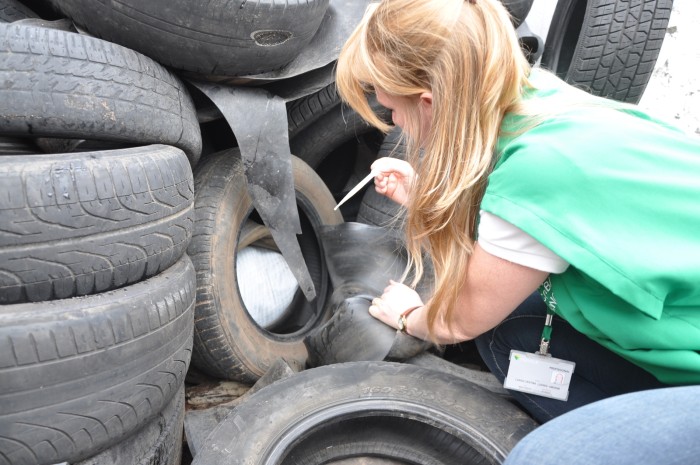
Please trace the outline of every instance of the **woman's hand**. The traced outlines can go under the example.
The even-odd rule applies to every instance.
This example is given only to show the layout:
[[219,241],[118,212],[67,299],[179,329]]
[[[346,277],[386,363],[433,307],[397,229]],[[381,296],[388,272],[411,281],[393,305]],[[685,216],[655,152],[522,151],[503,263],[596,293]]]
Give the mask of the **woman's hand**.
[[423,305],[422,300],[416,291],[403,284],[392,281],[384,290],[384,293],[378,298],[373,300],[369,310],[370,314],[386,324],[394,328],[398,328],[398,320],[401,314],[408,309]]
[[415,176],[415,171],[409,163],[403,160],[387,157],[383,157],[376,160],[371,167],[371,171],[377,171],[378,173],[375,177],[375,190],[379,193],[400,204],[405,205],[408,199],[412,183]]
[[[426,308],[419,308],[407,317],[407,332],[412,336],[422,339],[428,339],[437,344],[453,344],[475,338],[498,325],[502,321],[540,286],[550,273],[526,267],[492,255],[484,251],[477,242],[468,264],[466,276],[456,303],[455,311],[449,323],[439,316],[431,333],[428,333]],[[415,291],[404,285],[392,281],[379,298],[373,300],[368,312],[374,317],[394,328],[398,328],[398,320],[401,313],[413,307],[423,305],[421,298]]]

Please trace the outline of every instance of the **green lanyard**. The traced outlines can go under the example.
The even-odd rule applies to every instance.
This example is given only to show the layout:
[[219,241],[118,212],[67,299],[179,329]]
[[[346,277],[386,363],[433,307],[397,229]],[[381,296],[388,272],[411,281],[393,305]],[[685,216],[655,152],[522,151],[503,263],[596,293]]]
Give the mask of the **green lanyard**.
[[547,313],[544,327],[542,331],[541,339],[540,343],[539,350],[537,354],[545,356],[551,356],[548,351],[549,351],[550,340],[551,340],[553,318],[555,314],[554,311],[547,307]]
[[545,356],[552,356],[549,353],[549,349],[552,331],[552,324],[556,306],[556,299],[554,298],[551,281],[549,275],[547,278],[538,289],[547,309],[547,313],[545,321],[545,325],[542,332],[539,349],[536,353]]

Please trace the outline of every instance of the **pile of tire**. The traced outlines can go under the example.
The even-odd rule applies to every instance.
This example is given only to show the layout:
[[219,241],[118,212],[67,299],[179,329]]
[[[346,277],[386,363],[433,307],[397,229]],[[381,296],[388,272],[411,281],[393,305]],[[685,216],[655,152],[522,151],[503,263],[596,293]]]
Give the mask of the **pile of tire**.
[[[51,4],[0,0],[0,239],[0,464],[180,464],[185,401],[184,384],[195,341],[204,369],[213,349],[201,343],[203,336],[194,329],[195,313],[227,311],[204,305],[206,276],[213,274],[204,249],[218,235],[232,233],[234,246],[244,225],[249,233],[242,241],[254,242],[270,235],[246,219],[254,214],[234,142],[224,150],[203,150],[202,131],[185,73],[249,74],[279,68],[292,59],[312,37],[329,3],[325,0],[270,6],[265,2],[243,2],[235,9],[227,2],[202,7],[200,25],[173,23],[174,17],[197,16],[189,2],[119,3],[114,10],[104,2],[55,1]],[[295,158],[294,173],[307,237],[320,223],[343,221],[325,184],[307,164]],[[217,231],[205,230],[213,218],[208,212],[222,203],[239,210],[236,224],[226,223]],[[242,375],[232,370],[216,372],[221,377],[255,380],[248,365],[240,362]],[[321,288],[327,280],[321,267],[313,273]],[[321,255],[317,244],[311,244],[317,265]],[[177,40],[190,25],[191,36]],[[255,353],[257,343],[244,349]]]
[[[0,129],[4,142],[0,162],[0,421],[0,464],[98,463],[174,463],[181,443],[185,377],[191,357],[196,278],[191,259],[185,254],[194,227],[194,184],[191,165],[199,155],[201,141],[193,104],[174,75],[152,61],[124,47],[63,30],[17,23],[0,24],[1,104]],[[42,153],[38,146],[74,149],[63,153]],[[97,141],[94,148],[83,140]]]

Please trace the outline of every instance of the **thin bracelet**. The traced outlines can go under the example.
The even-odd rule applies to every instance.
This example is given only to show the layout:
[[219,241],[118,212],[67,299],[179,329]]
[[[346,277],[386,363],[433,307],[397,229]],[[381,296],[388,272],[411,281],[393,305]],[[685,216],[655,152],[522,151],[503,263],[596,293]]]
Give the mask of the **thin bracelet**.
[[398,318],[398,332],[402,332],[407,334],[407,319],[408,315],[417,309],[422,307],[425,305],[420,305],[408,309],[401,313],[399,317]]

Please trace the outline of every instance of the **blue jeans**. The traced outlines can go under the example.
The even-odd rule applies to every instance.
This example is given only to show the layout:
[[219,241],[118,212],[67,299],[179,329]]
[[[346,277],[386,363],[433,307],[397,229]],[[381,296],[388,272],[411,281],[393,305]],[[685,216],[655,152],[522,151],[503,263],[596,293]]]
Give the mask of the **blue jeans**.
[[[553,357],[575,362],[575,370],[571,380],[568,401],[562,401],[520,392],[510,391],[515,400],[538,421],[542,423],[578,407],[609,397],[631,392],[668,386],[659,381],[651,374],[600,345],[576,330],[563,319],[554,317],[550,351]],[[534,293],[510,315],[495,328],[476,339],[476,345],[483,360],[493,374],[503,383],[508,370],[510,349],[528,352],[538,351],[547,308],[538,293]]]
[[700,386],[688,386],[649,390],[613,397],[580,408],[559,417],[539,427],[522,439],[511,452],[503,465],[660,465],[697,465],[700,461]]

